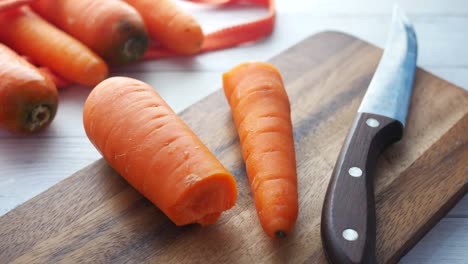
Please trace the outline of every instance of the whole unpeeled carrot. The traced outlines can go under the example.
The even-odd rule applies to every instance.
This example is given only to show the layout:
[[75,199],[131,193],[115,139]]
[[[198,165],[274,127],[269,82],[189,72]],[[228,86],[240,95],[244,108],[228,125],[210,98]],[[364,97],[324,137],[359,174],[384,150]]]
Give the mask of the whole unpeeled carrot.
[[0,13],[0,41],[6,44],[18,52],[28,56],[38,63],[49,68],[60,75],[69,80],[83,85],[94,86],[108,76],[108,69],[106,63],[86,46],[41,18],[26,6],[19,9],[10,10]]
[[58,95],[57,90],[53,82],[42,74],[39,70],[22,58],[12,50],[0,43],[0,125],[12,132],[19,133],[28,133],[37,132],[48,126],[54,118],[57,110],[58,102]]
[[160,96],[148,84],[127,77],[113,77],[104,81],[94,88],[85,102],[83,117],[84,127],[89,139],[113,168],[118,172],[135,188],[162,210],[176,225],[195,223],[205,225],[215,223],[222,212],[230,208],[235,204],[237,193],[235,179],[223,166],[185,123],[177,116]]
[[182,10],[171,0],[124,0],[140,12],[148,29],[150,36],[159,42],[166,48],[180,54],[187,55],[194,54],[200,51],[204,37],[203,32],[198,22],[190,15]]
[[31,4],[34,10],[57,26],[84,43],[111,64],[122,64],[132,62],[140,58],[145,52],[148,46],[148,35],[143,20],[138,12],[133,7],[122,1],[110,0],[38,0]]
[[292,126],[290,114],[290,106],[280,73],[272,65],[264,63],[246,63],[238,66],[223,75],[223,85],[225,94],[232,110],[233,117],[239,136],[246,168],[258,215],[264,231],[271,237],[284,237],[290,232],[294,225],[298,214],[298,200],[296,166]]

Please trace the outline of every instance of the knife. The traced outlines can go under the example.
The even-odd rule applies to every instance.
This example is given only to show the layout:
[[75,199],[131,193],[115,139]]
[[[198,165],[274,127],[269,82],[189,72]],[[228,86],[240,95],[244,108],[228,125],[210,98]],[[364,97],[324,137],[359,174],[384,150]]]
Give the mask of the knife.
[[336,162],[325,197],[322,213],[321,226],[321,235],[325,253],[330,263],[340,264],[355,263],[375,263],[376,221],[373,185],[375,165],[379,154],[389,145],[401,139],[404,128],[412,91],[417,55],[417,41],[413,27],[404,13],[399,7],[395,6],[389,36],[381,59],[364,97]]

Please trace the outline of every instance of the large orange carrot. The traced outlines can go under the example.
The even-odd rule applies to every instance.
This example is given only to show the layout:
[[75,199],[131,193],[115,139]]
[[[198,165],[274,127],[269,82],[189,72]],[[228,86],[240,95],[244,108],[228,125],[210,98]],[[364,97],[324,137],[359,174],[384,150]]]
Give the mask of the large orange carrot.
[[30,133],[39,131],[48,126],[53,120],[57,110],[58,100],[58,95],[57,90],[53,82],[47,78],[36,68],[9,48],[0,43],[0,125],[12,132],[23,133]]
[[140,12],[148,29],[150,36],[158,41],[166,48],[180,54],[188,55],[197,53],[201,48],[204,36],[201,28],[197,21],[190,15],[178,8],[172,0],[124,0]]
[[264,63],[246,63],[238,66],[223,75],[223,86],[226,97],[231,107],[235,124],[237,128],[242,148],[242,152],[246,165],[246,169],[258,214],[262,227],[270,237],[283,237],[290,232],[296,220],[298,212],[298,199],[295,154],[289,100],[283,85],[282,79],[278,70],[271,65]]
[[124,2],[113,0],[39,0],[31,4],[31,5],[36,12],[85,44],[111,64],[122,64],[132,62],[140,58],[144,53],[148,46],[148,37],[143,20],[138,12],[132,7]]
[[7,11],[0,13],[0,41],[6,44],[18,52],[30,57],[36,62],[51,69],[68,80],[84,85],[94,86],[108,76],[108,69],[106,63],[84,45],[75,39],[53,26],[33,12],[27,6],[21,8]]
[[110,165],[118,172],[135,188],[162,210],[176,225],[195,223],[205,225],[215,223],[222,212],[230,208],[235,204],[237,193],[235,179],[222,165],[201,141],[150,86],[140,81],[124,77],[113,77],[104,81],[94,88],[85,103],[83,117],[84,127],[89,138]]

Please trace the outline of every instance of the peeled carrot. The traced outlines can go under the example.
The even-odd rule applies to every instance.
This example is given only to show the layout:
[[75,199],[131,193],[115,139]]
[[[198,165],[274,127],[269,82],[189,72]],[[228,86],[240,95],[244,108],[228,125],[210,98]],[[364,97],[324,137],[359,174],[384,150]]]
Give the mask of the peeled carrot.
[[57,90],[53,82],[42,74],[39,70],[22,58],[12,50],[0,43],[0,125],[12,132],[19,133],[28,133],[37,132],[48,126],[54,118],[57,110],[58,102],[58,95]]
[[6,44],[18,52],[30,57],[36,62],[49,68],[60,75],[69,80],[83,85],[94,86],[108,76],[108,68],[104,61],[84,45],[75,39],[53,26],[33,12],[30,8],[25,6],[21,8],[7,11],[0,13],[0,41]]
[[246,63],[238,66],[223,75],[223,85],[225,94],[232,110],[234,120],[239,136],[246,168],[258,215],[264,231],[271,237],[281,238],[287,235],[294,226],[298,212],[298,198],[295,154],[289,101],[280,73],[271,65],[264,63]]
[[193,17],[182,10],[171,0],[124,0],[140,12],[148,29],[149,35],[163,45],[163,47],[180,54],[187,55],[194,54],[200,51],[204,37],[201,27]]
[[132,62],[140,58],[145,52],[148,46],[148,35],[143,20],[138,12],[132,7],[124,2],[113,0],[38,0],[31,4],[34,10],[57,26],[84,43],[111,64],[122,64]]
[[94,88],[85,102],[83,117],[85,130],[90,140],[101,153],[108,163],[134,187],[158,207],[177,225],[196,223],[205,225],[215,223],[222,212],[230,208],[235,204],[237,193],[235,179],[223,166],[193,132],[171,109],[155,90],[145,83],[127,77],[113,77],[104,81]]

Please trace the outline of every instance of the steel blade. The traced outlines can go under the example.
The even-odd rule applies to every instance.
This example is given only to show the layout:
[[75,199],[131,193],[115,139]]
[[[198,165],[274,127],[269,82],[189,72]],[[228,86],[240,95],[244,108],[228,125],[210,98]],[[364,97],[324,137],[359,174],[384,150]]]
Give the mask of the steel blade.
[[393,15],[390,32],[383,54],[376,71],[365,95],[362,101],[358,112],[378,114],[398,120],[405,125],[410,99],[412,92],[417,56],[417,41],[415,32],[411,23],[399,6],[394,6]]

